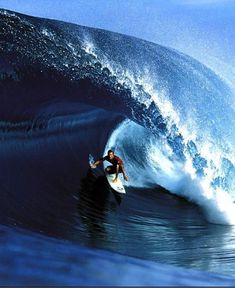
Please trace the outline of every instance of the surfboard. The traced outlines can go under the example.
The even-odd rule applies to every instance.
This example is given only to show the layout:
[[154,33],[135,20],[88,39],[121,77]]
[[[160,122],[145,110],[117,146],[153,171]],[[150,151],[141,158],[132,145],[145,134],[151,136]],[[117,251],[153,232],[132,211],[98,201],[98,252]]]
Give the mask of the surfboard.
[[106,175],[106,177],[108,181],[111,188],[117,192],[122,194],[126,194],[126,192],[121,180],[120,181],[119,177],[115,183],[113,181],[115,178],[116,174],[111,174],[105,173]]

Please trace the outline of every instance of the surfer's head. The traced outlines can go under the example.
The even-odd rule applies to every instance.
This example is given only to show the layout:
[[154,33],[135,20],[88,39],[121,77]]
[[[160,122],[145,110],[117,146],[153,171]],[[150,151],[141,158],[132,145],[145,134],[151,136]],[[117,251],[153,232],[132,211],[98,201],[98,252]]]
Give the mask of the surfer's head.
[[111,149],[110,151],[109,149],[108,154],[109,159],[113,159],[114,157],[114,153]]

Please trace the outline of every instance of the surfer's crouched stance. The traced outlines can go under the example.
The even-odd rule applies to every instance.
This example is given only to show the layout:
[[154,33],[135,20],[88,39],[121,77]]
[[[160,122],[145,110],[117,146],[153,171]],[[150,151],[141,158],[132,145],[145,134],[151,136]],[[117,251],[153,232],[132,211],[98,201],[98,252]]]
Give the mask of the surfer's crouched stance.
[[95,167],[104,161],[108,161],[113,164],[107,167],[106,166],[105,172],[109,174],[115,174],[116,172],[116,176],[113,182],[116,182],[118,178],[118,174],[123,172],[123,176],[126,181],[128,181],[128,178],[125,172],[123,162],[118,156],[114,155],[114,152],[111,150],[109,150],[107,156],[104,157],[99,159],[93,163],[92,168],[97,168]]

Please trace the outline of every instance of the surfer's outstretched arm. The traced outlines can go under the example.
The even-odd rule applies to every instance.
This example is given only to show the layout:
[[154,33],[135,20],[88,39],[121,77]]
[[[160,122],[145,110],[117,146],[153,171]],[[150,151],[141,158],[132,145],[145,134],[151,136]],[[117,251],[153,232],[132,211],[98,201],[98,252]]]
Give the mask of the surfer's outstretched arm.
[[96,160],[94,163],[95,166],[97,166],[104,161],[100,160]]
[[103,162],[102,160],[98,160],[96,161],[95,161],[94,165],[96,165],[96,166]]
[[104,161],[100,159],[98,161],[97,159],[94,163],[90,164],[90,167],[94,169],[95,168],[101,163]]

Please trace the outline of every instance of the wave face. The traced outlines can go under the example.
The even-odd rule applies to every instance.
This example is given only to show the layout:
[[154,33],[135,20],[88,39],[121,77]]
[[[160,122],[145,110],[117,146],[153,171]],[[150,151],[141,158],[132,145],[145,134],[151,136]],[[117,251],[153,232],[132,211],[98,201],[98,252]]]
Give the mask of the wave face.
[[[121,247],[114,241],[94,240],[94,229],[103,235],[107,228],[111,234],[113,227],[105,228],[104,219],[113,208],[106,209],[107,187],[101,176],[100,183],[94,182],[96,178],[90,175],[89,181],[83,178],[87,171],[88,154],[92,152],[97,158],[111,148],[115,149],[115,153],[123,158],[130,181],[126,183],[129,196],[139,207],[144,202],[150,209],[152,214],[160,215],[161,223],[158,227],[164,226],[166,230],[171,221],[182,219],[184,211],[180,211],[175,208],[163,196],[162,203],[166,212],[162,215],[160,206],[150,200],[161,195],[157,187],[161,186],[171,193],[186,199],[193,204],[187,203],[190,217],[198,217],[197,224],[192,220],[189,225],[204,225],[204,218],[210,223],[231,225],[235,224],[234,204],[235,191],[234,118],[234,96],[229,87],[212,71],[192,58],[172,49],[131,37],[98,29],[89,28],[57,21],[35,18],[0,9],[0,136],[2,140],[0,149],[1,161],[1,223],[9,225],[15,225],[45,233],[54,236],[66,238],[101,247],[115,249],[121,252],[136,250],[140,243],[136,243],[134,247],[124,242],[126,246]],[[98,197],[90,191],[100,184],[103,202],[99,203]],[[144,217],[147,228],[141,232],[149,233],[156,220],[154,216],[149,223]],[[132,235],[141,231],[132,222],[132,228],[122,232]],[[155,259],[150,252],[150,246],[148,251],[140,257]],[[78,210],[83,223],[89,228],[86,233],[77,215]],[[144,200],[144,191],[152,191],[157,188],[155,196],[147,193]],[[200,214],[194,204],[198,206],[205,216],[195,216]],[[129,220],[132,221],[127,208],[123,208]],[[119,222],[125,225],[125,221],[119,217]],[[168,263],[179,264],[176,259]],[[133,188],[139,196],[133,196]],[[161,260],[166,262],[167,253]],[[154,246],[157,250],[161,244]],[[136,210],[131,211],[138,214]]]

